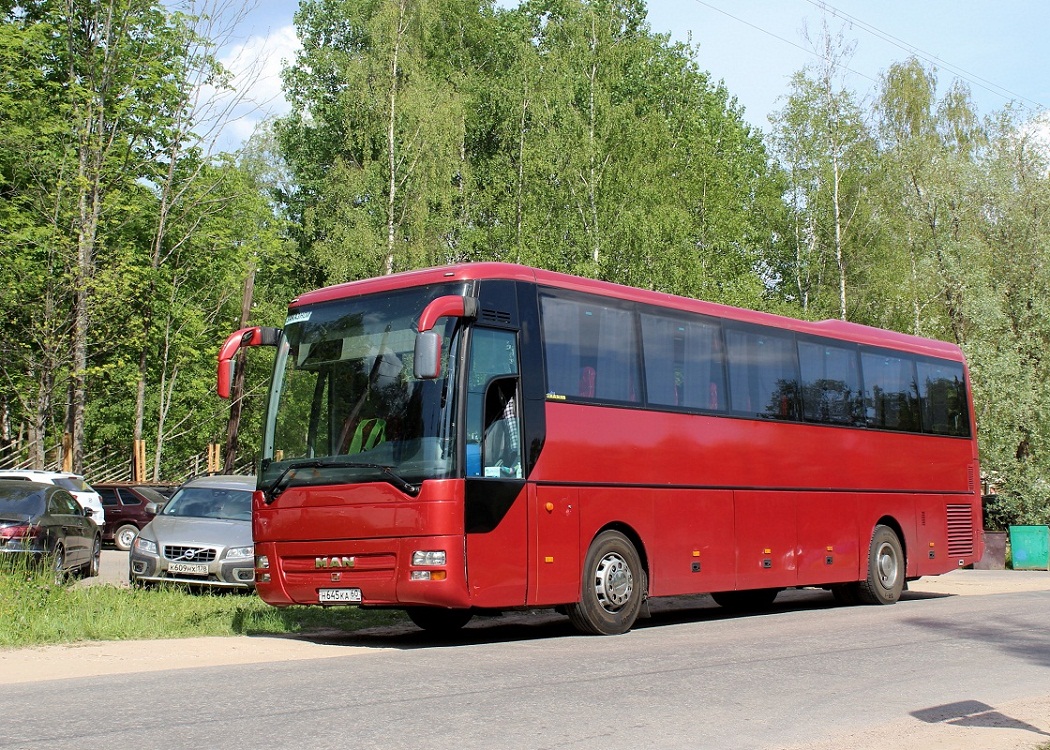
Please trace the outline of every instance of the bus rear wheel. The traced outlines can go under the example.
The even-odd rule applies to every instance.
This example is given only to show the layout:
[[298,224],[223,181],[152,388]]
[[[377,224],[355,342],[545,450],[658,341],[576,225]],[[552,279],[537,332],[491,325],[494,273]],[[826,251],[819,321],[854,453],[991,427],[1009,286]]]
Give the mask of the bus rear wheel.
[[406,613],[411,621],[419,628],[437,634],[447,634],[455,632],[463,628],[472,618],[472,612],[468,609],[445,609],[434,607],[412,607],[406,609]]
[[641,610],[647,587],[647,578],[637,551],[629,539],[620,532],[609,530],[598,535],[589,548],[584,564],[581,600],[567,607],[568,616],[575,627],[581,632],[589,634],[610,635],[622,634],[632,627]]
[[857,585],[856,592],[859,601],[865,604],[882,605],[895,603],[900,598],[905,582],[905,559],[901,543],[897,535],[889,526],[877,525],[874,530],[869,548],[867,577]]

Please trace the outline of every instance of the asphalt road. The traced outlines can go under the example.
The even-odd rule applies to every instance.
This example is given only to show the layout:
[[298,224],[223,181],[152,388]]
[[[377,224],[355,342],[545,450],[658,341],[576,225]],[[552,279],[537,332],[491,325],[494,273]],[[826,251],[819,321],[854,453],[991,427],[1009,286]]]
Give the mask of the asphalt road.
[[[677,600],[625,635],[611,638],[577,636],[565,618],[548,613],[529,613],[479,622],[453,640],[440,641],[406,626],[322,640],[346,652],[323,659],[248,664],[0,685],[0,748],[198,748],[202,747],[483,749],[552,748],[719,750],[807,746],[828,737],[898,722],[905,730],[933,724],[997,722],[1028,748],[1050,740],[1048,726],[1010,714],[1015,701],[1050,694],[1050,590],[976,596],[911,593],[892,607],[837,607],[820,591],[786,592],[768,614],[730,617],[704,597]],[[989,747],[948,742],[938,747]]]
[[129,569],[129,553],[113,549],[104,548],[101,555],[99,576],[84,580],[85,585],[104,584],[110,584],[120,585],[128,583]]

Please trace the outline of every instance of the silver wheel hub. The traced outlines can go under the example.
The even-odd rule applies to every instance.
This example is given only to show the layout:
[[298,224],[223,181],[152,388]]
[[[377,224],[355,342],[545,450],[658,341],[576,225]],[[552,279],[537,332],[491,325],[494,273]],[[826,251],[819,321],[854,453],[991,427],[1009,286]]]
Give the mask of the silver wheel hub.
[[632,572],[625,559],[618,554],[612,552],[605,555],[599,562],[595,570],[594,583],[594,591],[600,605],[608,612],[616,612],[630,601],[634,585]]
[[884,543],[879,548],[877,554],[877,571],[880,583],[885,589],[892,589],[896,584],[899,575],[897,556],[892,546]]

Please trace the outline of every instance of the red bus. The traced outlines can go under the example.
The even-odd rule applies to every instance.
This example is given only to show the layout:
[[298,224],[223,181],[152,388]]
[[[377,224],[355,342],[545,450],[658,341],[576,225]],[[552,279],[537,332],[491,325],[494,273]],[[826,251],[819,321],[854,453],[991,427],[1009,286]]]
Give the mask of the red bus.
[[403,273],[320,289],[292,300],[283,329],[253,327],[232,333],[219,354],[219,395],[229,396],[235,353],[243,346],[276,345],[253,518],[257,593],[271,605],[346,605],[405,609],[417,626],[438,631],[462,627],[474,613],[541,607],[563,610],[580,631],[611,635],[629,630],[651,597],[709,593],[723,607],[764,608],[787,587],[824,587],[843,603],[891,604],[909,580],[970,565],[981,555],[978,453],[966,362],[955,345],[838,321],[807,322],[509,264],[477,263]]

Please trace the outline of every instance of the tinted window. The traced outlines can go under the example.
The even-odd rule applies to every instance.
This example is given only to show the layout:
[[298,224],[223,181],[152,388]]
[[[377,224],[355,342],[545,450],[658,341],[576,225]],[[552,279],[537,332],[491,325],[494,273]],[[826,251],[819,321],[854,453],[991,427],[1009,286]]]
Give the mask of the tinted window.
[[6,516],[37,516],[44,510],[44,495],[43,491],[26,492],[24,488],[13,489],[4,487],[0,489],[0,512]]
[[950,362],[919,360],[917,364],[918,386],[922,412],[922,420],[924,431],[934,434],[969,437],[969,420],[967,394],[962,364]]
[[162,512],[166,516],[196,517],[235,520],[250,520],[252,491],[246,490],[204,487],[183,487],[165,507]]
[[544,296],[541,301],[548,394],[575,398],[593,399],[608,402],[637,402],[639,378],[638,346],[633,313],[601,299],[580,301]]
[[793,338],[765,329],[726,329],[726,337],[732,410],[739,413],[773,419],[798,419],[798,389],[796,351]]
[[856,348],[815,341],[799,341],[798,345],[803,411],[803,417],[806,421],[835,424],[854,424],[862,420],[862,403],[858,353]]
[[642,334],[648,402],[653,405],[683,407],[707,410],[723,410],[727,409],[720,326],[717,322],[698,318],[674,317],[647,313],[641,315]]
[[866,421],[869,426],[886,429],[918,432],[920,428],[917,387],[914,362],[909,358],[884,353],[864,352],[861,359],[864,384],[864,400],[866,411]]
[[53,483],[58,486],[70,491],[78,492],[83,491],[92,491],[90,486],[81,478],[72,476],[67,476],[63,477],[58,477],[54,478]]
[[64,491],[56,491],[51,496],[49,500],[49,510],[52,514],[75,515],[80,513],[78,505],[71,495]]
[[113,488],[98,488],[96,490],[100,496],[103,506],[113,506],[118,505],[117,489]]

